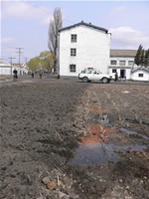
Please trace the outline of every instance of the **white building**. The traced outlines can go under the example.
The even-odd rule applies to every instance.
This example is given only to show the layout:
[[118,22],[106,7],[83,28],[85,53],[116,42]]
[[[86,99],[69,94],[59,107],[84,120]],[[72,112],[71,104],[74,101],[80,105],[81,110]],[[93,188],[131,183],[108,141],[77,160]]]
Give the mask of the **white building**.
[[10,64],[1,62],[0,65],[0,75],[11,75],[12,73],[12,68]]
[[149,81],[149,69],[143,68],[138,68],[134,70],[133,70],[131,74],[131,80],[144,81]]
[[117,72],[118,73],[118,77],[121,79],[130,79],[131,77],[131,73],[132,69],[136,68],[137,67],[134,63],[134,59],[137,51],[135,50],[123,50],[117,49],[114,49],[110,50],[110,61],[109,72],[112,76],[112,74]]
[[108,68],[110,61],[110,33],[108,33],[108,30],[100,27],[95,26],[90,23],[84,23],[83,21],[79,23],[68,27],[63,28],[59,30],[59,39],[58,55],[59,59],[58,64],[58,68],[60,76],[77,76],[80,71],[86,68],[91,67],[92,67],[104,73],[108,73]]
[[17,64],[13,64],[12,71],[15,69],[18,71],[18,75],[23,75],[28,73],[28,68],[26,64],[20,64],[22,65]]
[[12,65],[8,63],[5,63],[1,62],[0,65],[0,75],[12,75],[13,74],[13,70],[16,69],[18,71],[18,75],[28,74],[26,73],[28,73],[28,69],[26,65],[25,64],[21,64],[21,66],[18,64],[12,64]]

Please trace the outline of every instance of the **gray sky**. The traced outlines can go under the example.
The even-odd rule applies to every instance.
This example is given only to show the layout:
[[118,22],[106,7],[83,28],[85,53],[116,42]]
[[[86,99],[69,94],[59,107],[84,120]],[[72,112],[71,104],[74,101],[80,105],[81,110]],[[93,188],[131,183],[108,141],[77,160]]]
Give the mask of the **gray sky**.
[[63,19],[63,27],[67,26],[83,21],[88,23],[90,22],[95,25],[108,29],[112,34],[111,44],[111,48],[128,49],[137,49],[141,43],[145,49],[149,48],[149,5],[149,1],[81,1],[38,1],[21,1],[23,0],[11,1],[3,0],[1,3],[1,16],[0,14],[1,22],[1,56],[6,62],[8,57],[12,56],[17,58],[14,62],[18,61],[18,56],[16,52],[18,47],[24,48],[22,56],[22,61],[23,63],[26,57],[30,58],[39,55],[40,51],[48,50],[47,44],[48,38],[48,33],[49,21],[52,17],[52,15],[54,8],[59,7],[62,9]]

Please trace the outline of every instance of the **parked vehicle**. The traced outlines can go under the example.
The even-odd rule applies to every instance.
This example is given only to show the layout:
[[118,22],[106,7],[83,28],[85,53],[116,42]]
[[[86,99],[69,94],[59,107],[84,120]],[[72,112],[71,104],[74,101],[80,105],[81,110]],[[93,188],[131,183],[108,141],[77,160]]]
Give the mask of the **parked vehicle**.
[[88,68],[90,69],[86,69],[82,71],[80,71],[82,72],[78,74],[78,78],[85,82],[95,81],[99,82],[97,81],[100,81],[104,83],[109,83],[111,79],[112,80],[113,79],[112,76],[108,75],[109,74],[104,74],[99,71],[96,70],[92,68]]

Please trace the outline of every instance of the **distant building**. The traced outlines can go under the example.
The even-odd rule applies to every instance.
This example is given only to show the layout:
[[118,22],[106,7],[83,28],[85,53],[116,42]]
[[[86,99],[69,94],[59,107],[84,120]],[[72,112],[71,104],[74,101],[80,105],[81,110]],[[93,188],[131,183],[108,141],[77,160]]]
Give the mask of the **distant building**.
[[22,65],[17,64],[13,64],[13,68],[12,66],[13,70],[16,69],[18,71],[18,75],[21,75],[29,73],[28,72],[28,66],[27,68],[26,64],[20,64]]
[[60,76],[78,76],[78,73],[86,68],[90,68],[91,67],[96,69],[99,70],[104,73],[108,73],[108,67],[110,63],[110,34],[107,29],[95,26],[90,23],[86,23],[82,21],[82,22],[73,25],[68,27],[63,28],[59,30],[59,37],[58,42],[59,40],[58,55],[59,59],[58,64],[59,71]]
[[12,73],[12,68],[10,64],[9,63],[5,63],[1,62],[0,65],[0,75],[11,75]]
[[149,69],[143,68],[136,68],[138,69],[134,69],[131,74],[131,80],[144,81],[149,81]]
[[13,70],[16,69],[18,71],[18,75],[22,75],[27,73],[28,71],[28,69],[26,65],[24,64],[18,65],[20,64],[12,64],[12,65],[8,63],[5,63],[1,62],[0,65],[0,75],[12,75],[13,74]]
[[121,79],[130,79],[131,77],[131,72],[134,68],[138,67],[134,64],[134,59],[137,51],[135,50],[125,50],[115,49],[111,49],[110,52],[110,60],[109,73],[112,74],[117,72],[118,73],[118,77]]

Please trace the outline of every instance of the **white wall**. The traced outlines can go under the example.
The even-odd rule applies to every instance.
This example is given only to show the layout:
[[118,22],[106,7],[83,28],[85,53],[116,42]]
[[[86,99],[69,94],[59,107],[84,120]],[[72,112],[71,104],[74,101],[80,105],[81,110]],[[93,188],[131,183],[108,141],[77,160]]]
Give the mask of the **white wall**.
[[[133,67],[137,67],[136,66],[132,66],[127,63],[130,61],[134,61],[134,58],[132,57],[110,57],[110,63],[109,74],[112,75],[113,75],[112,70],[112,69],[116,69],[119,77],[120,77],[120,73],[121,73],[120,71],[124,69],[126,72],[126,78],[127,80],[131,79],[131,70]],[[125,66],[122,66],[119,64],[120,60],[124,60],[125,62]],[[117,61],[117,65],[111,65],[111,60],[115,60]]]
[[[132,80],[145,81],[149,81],[149,73],[142,70],[137,70],[137,71],[131,74],[131,78]],[[139,74],[143,74],[143,77],[139,77]]]
[[26,65],[22,66],[23,67],[13,66],[11,68],[11,65],[7,63],[5,63],[7,64],[3,63],[1,64],[0,65],[0,75],[9,75],[13,74],[13,70],[16,69],[18,71],[18,75],[23,75],[23,74],[28,72]]
[[120,73],[121,69],[123,70],[124,69],[126,72],[126,78],[128,81],[131,77],[131,69],[130,68],[120,68],[116,67],[118,68],[112,67],[114,68],[109,68],[109,73],[113,78],[114,74],[113,72],[112,74],[112,69],[116,69],[118,74],[118,77],[120,77],[121,71]]
[[1,63],[0,66],[0,75],[11,75],[11,73],[12,69],[10,64],[5,63]]
[[[120,66],[119,63],[120,60],[125,60],[126,62],[126,66],[130,66],[128,63],[128,61],[134,61],[134,58],[132,57],[110,57],[110,66],[111,64],[111,60],[116,60],[117,62],[117,66]],[[112,66],[114,66],[113,64]]]
[[[110,59],[110,34],[106,34],[105,32],[81,25],[80,26],[66,30],[60,32],[59,49],[59,71],[61,76],[77,76],[79,72],[85,68],[89,67],[93,67],[102,72],[107,73]],[[71,64],[76,64],[76,72],[74,73],[70,72],[69,65]],[[70,56],[70,49],[72,48],[76,48],[77,50],[77,55],[73,57],[74,56]],[[72,44],[71,39],[71,34],[77,34],[77,42]]]
[[0,75],[11,75],[11,67],[1,67],[0,65]]

